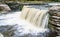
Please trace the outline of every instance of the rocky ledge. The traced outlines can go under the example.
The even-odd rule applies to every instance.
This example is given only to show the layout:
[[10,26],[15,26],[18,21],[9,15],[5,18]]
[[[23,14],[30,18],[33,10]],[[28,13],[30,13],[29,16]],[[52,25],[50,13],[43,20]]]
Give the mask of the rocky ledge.
[[52,31],[53,32],[57,32],[54,34],[58,34],[55,36],[58,36],[59,35],[60,37],[60,5],[56,5],[58,6],[54,6],[50,8],[49,15],[50,15],[49,20],[49,27]]

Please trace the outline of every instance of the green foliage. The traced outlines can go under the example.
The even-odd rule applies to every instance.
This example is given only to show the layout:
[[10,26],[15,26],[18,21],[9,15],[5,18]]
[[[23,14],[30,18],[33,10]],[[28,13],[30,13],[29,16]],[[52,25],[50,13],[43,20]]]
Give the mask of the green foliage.
[[0,2],[3,1],[18,1],[22,2],[29,1],[51,1],[54,2],[52,1],[56,2],[60,2],[60,0],[0,0]]
[[49,1],[60,2],[60,0],[51,0]]
[[18,0],[21,1],[49,1],[60,2],[60,0]]
[[22,4],[20,7],[19,5],[20,10],[22,10],[23,6]]

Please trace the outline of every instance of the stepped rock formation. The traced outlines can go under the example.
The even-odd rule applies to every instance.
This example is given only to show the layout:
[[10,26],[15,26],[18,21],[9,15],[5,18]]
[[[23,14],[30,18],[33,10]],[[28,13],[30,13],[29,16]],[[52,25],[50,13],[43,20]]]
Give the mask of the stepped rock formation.
[[54,31],[55,36],[56,36],[60,35],[60,6],[58,5],[59,6],[54,6],[50,8],[49,15],[50,15],[49,20],[49,27],[52,31],[53,33]]

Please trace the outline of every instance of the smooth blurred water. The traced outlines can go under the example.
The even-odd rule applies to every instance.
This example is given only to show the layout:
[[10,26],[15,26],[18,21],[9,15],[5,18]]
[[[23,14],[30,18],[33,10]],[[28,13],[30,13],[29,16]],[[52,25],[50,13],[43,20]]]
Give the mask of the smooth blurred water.
[[[17,12],[13,12],[6,14],[4,14],[0,15],[0,33],[1,33],[6,37],[48,37],[49,30],[47,29],[49,28],[45,29],[40,28],[40,31],[39,28],[35,27],[28,22],[27,24],[27,21],[21,19],[20,17],[21,11],[15,11]],[[43,10],[44,9],[49,9],[42,6],[40,7],[39,5],[38,9],[39,7]],[[32,7],[34,7],[33,5]],[[36,6],[36,8],[37,8],[37,7]]]

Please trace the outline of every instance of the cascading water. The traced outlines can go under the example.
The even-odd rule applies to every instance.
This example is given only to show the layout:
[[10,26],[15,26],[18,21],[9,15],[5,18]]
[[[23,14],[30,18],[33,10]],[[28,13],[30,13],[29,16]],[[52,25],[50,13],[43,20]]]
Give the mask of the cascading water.
[[[13,26],[12,25],[14,26],[9,30],[13,30],[15,31],[12,33],[15,33],[10,35],[9,31],[8,34],[9,32],[9,36],[7,35],[4,37],[48,37],[48,34],[49,30],[47,26],[48,26],[48,18],[49,16],[47,12],[49,11],[47,10],[42,10],[44,9],[40,10],[42,9],[33,8],[32,6],[24,6],[22,12],[18,11],[20,12],[15,12],[4,15],[2,15],[1,14],[0,19],[2,19],[0,22],[0,26],[4,26],[8,25],[11,26],[9,25]],[[2,35],[4,31],[5,32],[9,29],[5,28],[7,29],[3,31],[2,33]],[[1,31],[3,28],[0,30]],[[31,7],[32,7],[32,8],[31,9]],[[5,34],[4,33],[4,35],[5,35]]]
[[[47,24],[48,26],[48,19],[49,15],[48,14],[48,10],[42,10],[34,8],[31,8],[31,6],[24,6],[21,14],[21,17],[26,20],[30,22],[30,23],[34,23],[33,24],[38,26],[39,27],[45,28],[46,26]],[[30,7],[30,8],[29,9],[29,7]],[[46,19],[45,20],[45,18],[46,18]]]

